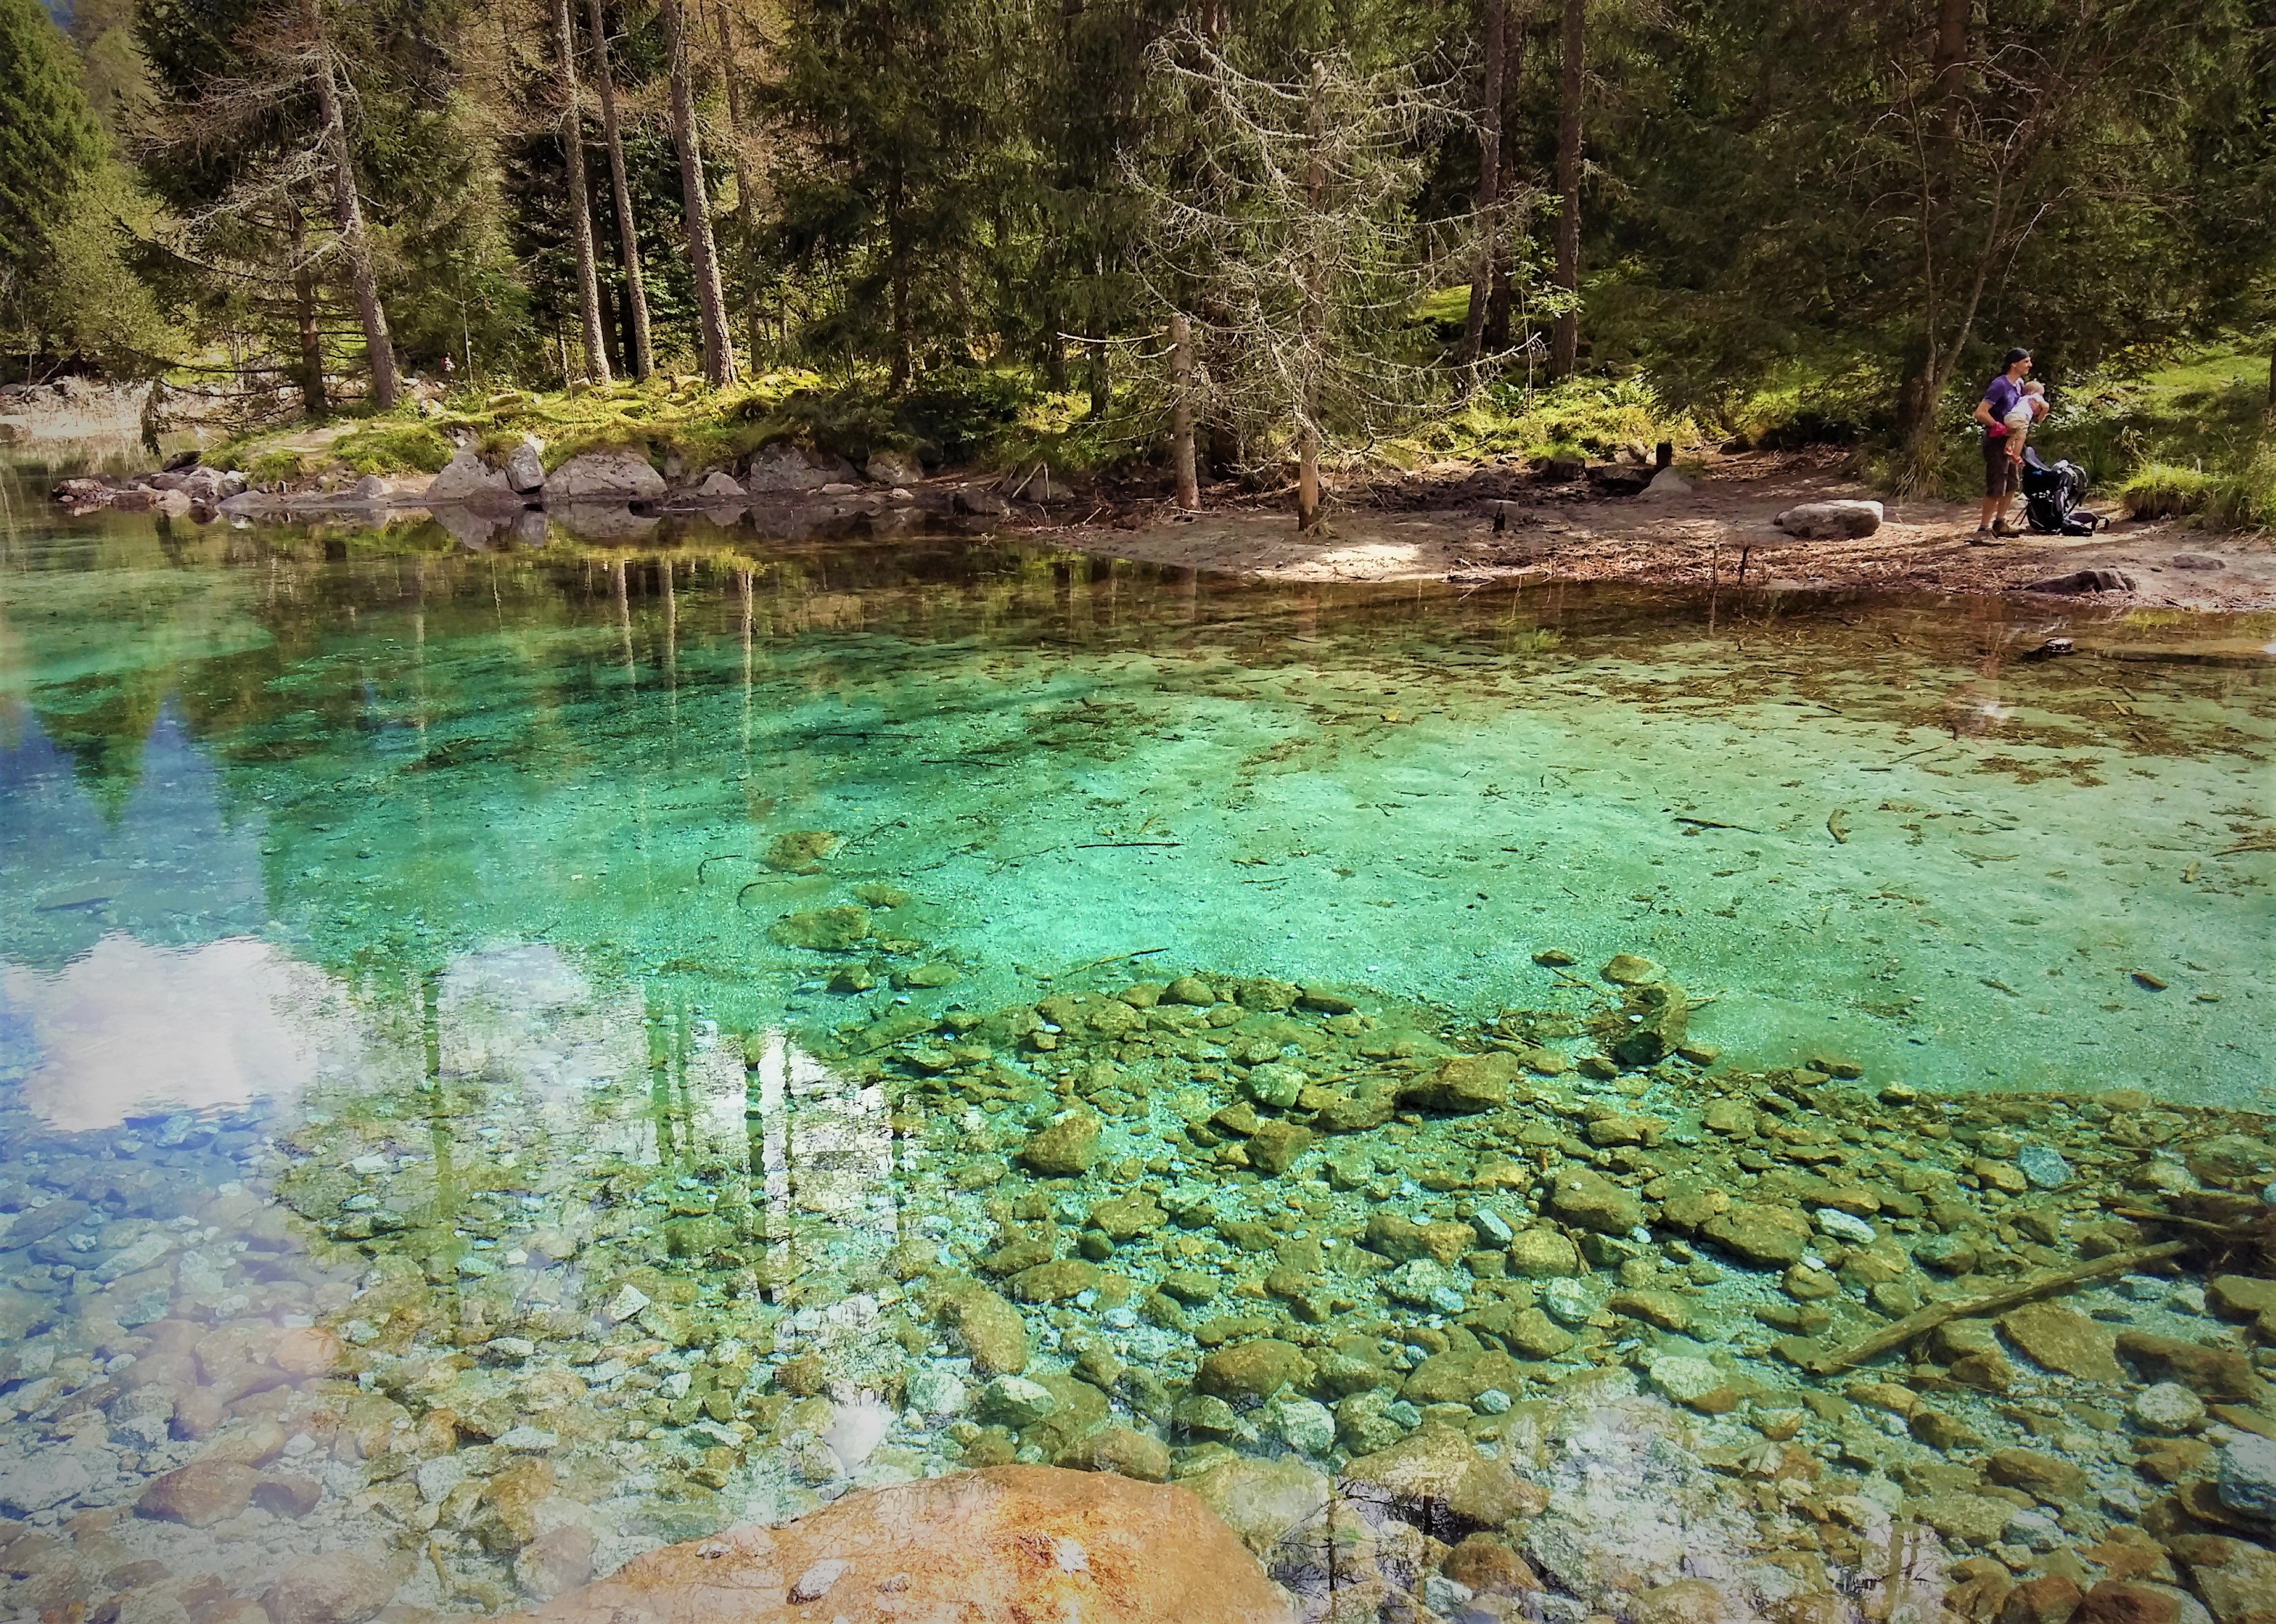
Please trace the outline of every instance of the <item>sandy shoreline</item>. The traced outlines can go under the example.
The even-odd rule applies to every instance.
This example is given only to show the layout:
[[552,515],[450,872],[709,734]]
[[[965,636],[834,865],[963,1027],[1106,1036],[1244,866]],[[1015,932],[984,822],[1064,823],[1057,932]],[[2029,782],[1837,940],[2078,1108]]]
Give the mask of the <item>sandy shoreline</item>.
[[1589,498],[1573,489],[1515,482],[1510,497],[1473,493],[1475,478],[1436,500],[1428,483],[1346,494],[1323,535],[1299,535],[1286,510],[1255,503],[1180,516],[1163,504],[1038,531],[1073,549],[1144,561],[1284,581],[1630,581],[1647,584],[2011,595],[2047,579],[2090,570],[2118,571],[2134,581],[2135,591],[2077,595],[2098,603],[2227,612],[2276,608],[2276,545],[2265,536],[2198,531],[2174,522],[2122,520],[2090,539],[2026,535],[1990,546],[1974,545],[1975,506],[1934,500],[1888,501],[1886,522],[1865,540],[1799,541],[1772,527],[1774,515],[1802,502],[1842,497],[1886,498],[1807,454],[1723,457],[1698,477],[1689,496]]

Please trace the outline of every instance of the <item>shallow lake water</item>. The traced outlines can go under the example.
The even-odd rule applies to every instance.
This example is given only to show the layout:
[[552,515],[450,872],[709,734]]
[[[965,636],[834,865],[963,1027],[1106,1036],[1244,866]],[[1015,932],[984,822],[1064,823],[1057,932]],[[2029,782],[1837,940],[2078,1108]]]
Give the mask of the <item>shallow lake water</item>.
[[[1947,1336],[1867,1400],[1809,1355],[1939,1301],[2149,1244],[2143,1203],[2257,1202],[2268,1167],[2276,618],[2185,621],[1987,603],[1539,587],[1255,585],[962,537],[779,542],[688,520],[611,548],[533,532],[470,549],[440,529],[203,528],[123,514],[65,524],[19,508],[0,551],[0,1602],[22,1613],[216,1619],[259,1597],[276,1624],[523,1605],[660,1544],[963,1465],[1056,1461],[1192,1482],[1314,1616],[1357,1616],[1304,1483],[1378,1484],[1453,1437],[1499,1489],[1378,1494],[1364,1540],[1382,1616],[1650,1616],[1635,1598],[1703,1580],[1735,1609],[1931,1610],[1954,1585],[2139,1577],[2117,1552],[2171,1489],[2204,1527],[2257,1537],[2276,1502],[2220,1476],[2264,1430],[2249,1292],[2214,1290],[2196,1257],[2099,1279],[1981,1347]],[[354,1597],[307,1604],[291,1577],[317,1552],[369,1569]],[[2135,1415],[2141,1393],[2181,1384],[2200,1413],[2174,1427]],[[2226,1350],[2222,1376],[2196,1381],[2158,1339]]]

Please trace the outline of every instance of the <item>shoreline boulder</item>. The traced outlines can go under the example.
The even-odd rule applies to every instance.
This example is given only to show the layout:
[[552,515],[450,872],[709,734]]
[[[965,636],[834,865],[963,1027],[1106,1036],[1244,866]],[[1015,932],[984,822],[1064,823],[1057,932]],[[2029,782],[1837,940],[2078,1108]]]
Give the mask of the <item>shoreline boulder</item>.
[[555,469],[544,486],[548,496],[571,499],[635,500],[653,498],[665,494],[666,482],[644,457],[629,451],[588,452],[567,459]]

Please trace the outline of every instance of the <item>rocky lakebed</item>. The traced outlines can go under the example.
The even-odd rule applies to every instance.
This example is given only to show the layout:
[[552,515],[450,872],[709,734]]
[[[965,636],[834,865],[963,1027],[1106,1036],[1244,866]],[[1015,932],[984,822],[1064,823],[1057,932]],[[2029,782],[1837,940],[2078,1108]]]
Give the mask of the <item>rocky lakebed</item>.
[[957,968],[891,945],[903,890],[874,885],[771,924],[775,942],[809,957],[816,1015],[796,1029],[706,1035],[707,1095],[659,1064],[652,1085],[556,1098],[576,1034],[539,1021],[467,1066],[431,1060],[415,1083],[315,1089],[288,1118],[186,1111],[73,1134],[12,1107],[0,1122],[0,1616],[73,1624],[401,1624],[543,1606],[549,1617],[937,1618],[943,1597],[1080,1599],[1083,1616],[1720,1624],[1721,1620],[2248,1624],[2276,1618],[2276,1210],[2268,1119],[2117,1091],[1954,1095],[1874,1076],[1839,1052],[1769,1070],[1695,1040],[1680,966],[1539,952],[1536,983],[1493,1019],[1459,1019],[1370,990],[1115,961],[1045,977],[1033,1002],[966,1008]]

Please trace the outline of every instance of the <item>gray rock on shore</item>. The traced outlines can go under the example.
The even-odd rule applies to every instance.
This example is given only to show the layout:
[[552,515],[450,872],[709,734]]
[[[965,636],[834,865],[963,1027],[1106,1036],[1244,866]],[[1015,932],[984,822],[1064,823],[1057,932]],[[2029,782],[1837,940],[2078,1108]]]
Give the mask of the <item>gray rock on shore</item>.
[[547,495],[574,500],[641,500],[662,497],[668,488],[664,478],[642,456],[626,450],[583,452],[563,462],[545,482]]
[[1803,504],[1779,512],[1771,521],[1776,527],[1799,539],[1861,539],[1874,535],[1885,520],[1883,504],[1869,500],[1840,499]]

